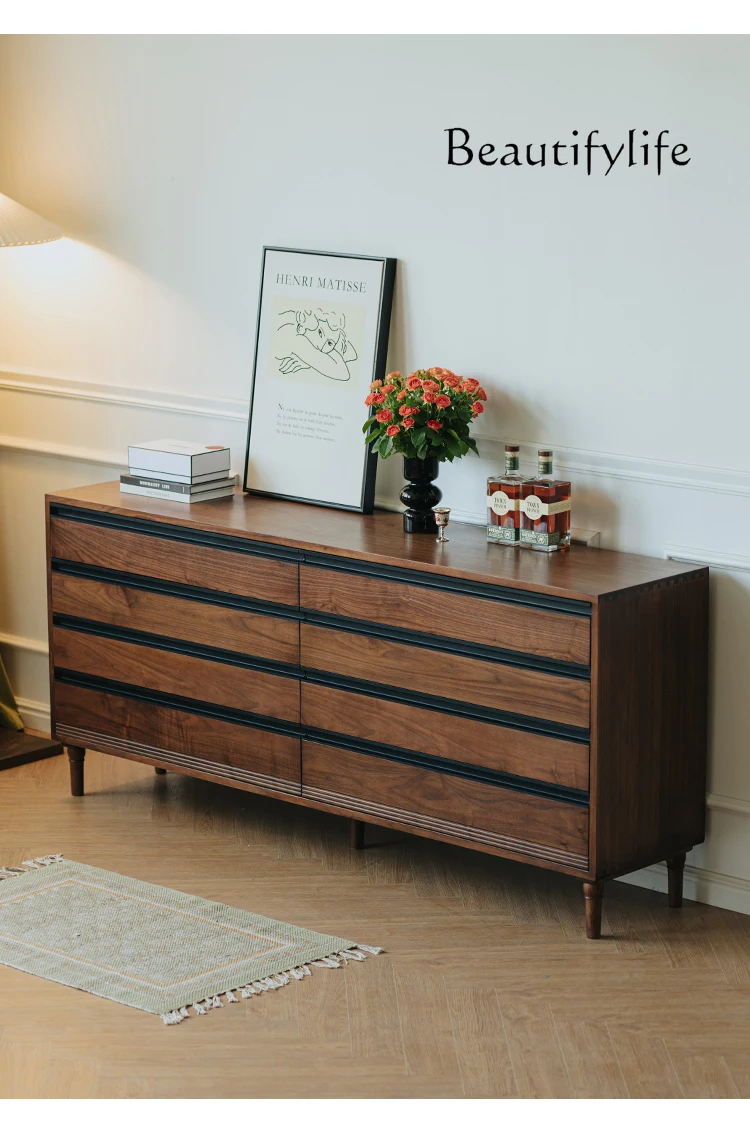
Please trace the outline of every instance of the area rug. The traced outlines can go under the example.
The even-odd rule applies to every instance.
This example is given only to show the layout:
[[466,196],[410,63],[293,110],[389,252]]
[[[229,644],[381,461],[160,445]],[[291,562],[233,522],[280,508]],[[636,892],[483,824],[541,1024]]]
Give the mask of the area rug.
[[166,1025],[177,1024],[190,1016],[265,993],[312,975],[309,966],[334,969],[382,951],[378,948],[315,932],[215,902],[69,860],[58,854],[26,861],[19,867],[0,867],[0,963],[161,1016]]

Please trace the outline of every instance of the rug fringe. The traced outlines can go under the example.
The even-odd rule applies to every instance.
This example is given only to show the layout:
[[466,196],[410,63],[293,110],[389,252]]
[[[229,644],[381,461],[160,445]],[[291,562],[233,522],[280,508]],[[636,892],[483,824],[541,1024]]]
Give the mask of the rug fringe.
[[63,854],[52,854],[29,860],[24,860],[20,866],[6,866],[0,867],[0,879],[6,879],[15,877],[33,870],[45,867],[49,865],[63,861]]
[[[246,999],[263,993],[281,988],[290,983],[290,978],[301,980],[311,975],[310,965],[325,968],[338,968],[352,961],[361,961],[366,959],[367,954],[377,955],[383,952],[382,948],[359,944],[317,960],[313,960],[284,972],[276,974],[225,992],[226,1003],[238,1003],[239,998]],[[219,993],[191,1005],[196,1015],[205,1015],[210,1009],[225,1007]],[[179,1024],[191,1014],[185,1006],[159,1015],[165,1025]],[[56,861],[62,856],[48,856]]]

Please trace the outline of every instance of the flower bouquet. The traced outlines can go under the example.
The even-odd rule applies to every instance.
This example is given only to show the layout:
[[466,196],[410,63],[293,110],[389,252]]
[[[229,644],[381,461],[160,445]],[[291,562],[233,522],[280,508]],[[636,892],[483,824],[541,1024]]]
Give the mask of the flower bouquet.
[[477,444],[470,434],[470,423],[483,412],[486,393],[477,380],[456,375],[448,369],[435,367],[425,370],[418,370],[405,377],[399,372],[389,372],[384,381],[375,380],[364,403],[373,410],[363,426],[367,445],[383,458],[397,452],[404,456],[404,477],[410,481],[399,497],[407,508],[404,517],[404,528],[407,532],[436,533],[437,528],[432,511],[442,497],[440,490],[431,484],[437,476],[439,462],[462,457],[470,450],[478,454]]
[[484,411],[483,402],[488,397],[477,380],[456,375],[448,369],[435,367],[425,370],[418,370],[405,377],[399,372],[388,373],[384,381],[375,380],[365,401],[366,406],[375,409],[363,426],[367,444],[384,459],[394,452],[422,460],[431,457],[439,462],[464,456],[470,449],[478,455],[477,447],[469,432],[469,423]]

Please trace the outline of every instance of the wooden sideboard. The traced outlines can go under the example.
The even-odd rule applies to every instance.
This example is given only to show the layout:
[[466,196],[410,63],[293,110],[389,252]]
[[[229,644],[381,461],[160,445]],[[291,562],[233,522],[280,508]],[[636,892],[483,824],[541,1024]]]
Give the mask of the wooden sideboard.
[[73,794],[83,794],[84,749],[93,749],[310,806],[350,817],[356,846],[368,821],[563,872],[582,879],[589,937],[599,937],[604,880],[667,859],[671,905],[680,905],[685,852],[704,839],[707,713],[708,569],[579,546],[551,557],[487,544],[482,527],[452,525],[445,546],[429,535],[404,535],[400,515],[381,512],[366,516],[243,495],[195,506],[121,495],[116,482],[47,496],[53,733],[68,746]]

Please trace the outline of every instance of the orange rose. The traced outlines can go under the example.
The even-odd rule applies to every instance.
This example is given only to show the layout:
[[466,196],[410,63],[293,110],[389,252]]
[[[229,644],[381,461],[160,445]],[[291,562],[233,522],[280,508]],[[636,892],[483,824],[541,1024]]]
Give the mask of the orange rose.
[[401,373],[398,371],[394,371],[386,375],[386,381],[394,379],[402,379]]
[[477,416],[483,413],[484,409],[483,404],[477,401],[472,404],[471,408],[475,415]]
[[476,396],[478,400],[482,400],[486,401],[488,397],[484,389],[480,386],[476,392]]
[[371,383],[370,387],[373,391],[378,389],[383,386],[383,380],[376,380]]
[[440,431],[442,426],[440,422],[434,419],[432,419],[427,421],[427,426],[436,431]]
[[393,424],[387,428],[386,433],[387,437],[393,437],[397,435],[400,431],[399,425]]
[[397,394],[396,399],[400,402],[410,397],[410,393],[405,389],[401,389]]
[[424,404],[434,403],[436,399],[436,393],[428,390],[423,393],[422,399]]
[[402,426],[406,429],[411,429],[414,425],[414,418],[408,417],[403,420]]
[[371,406],[377,402],[378,402],[378,396],[374,393],[370,393],[366,398],[364,402],[367,407]]
[[454,390],[460,386],[459,378],[453,375],[449,375],[451,376],[444,377],[443,381],[446,386]]
[[445,408],[449,407],[451,402],[450,399],[447,395],[441,394],[436,396],[434,401],[437,407],[441,408]]
[[421,382],[417,376],[413,375],[407,379],[406,385],[409,390],[413,391],[421,387]]
[[479,386],[478,381],[472,378],[467,378],[461,385],[463,390],[471,394],[475,392]]
[[382,409],[381,411],[377,412],[376,417],[377,421],[381,423],[386,423],[391,421],[393,417],[393,412],[389,409]]
[[404,405],[399,408],[399,415],[404,416],[413,415],[417,413],[419,409],[416,406]]
[[395,390],[395,385],[391,384],[386,384],[382,389],[382,393],[386,395],[389,394]]
[[373,397],[373,404],[379,405],[385,402],[386,396],[381,393],[376,393]]
[[425,379],[422,384],[423,391],[435,391],[439,390],[439,384],[434,380]]

